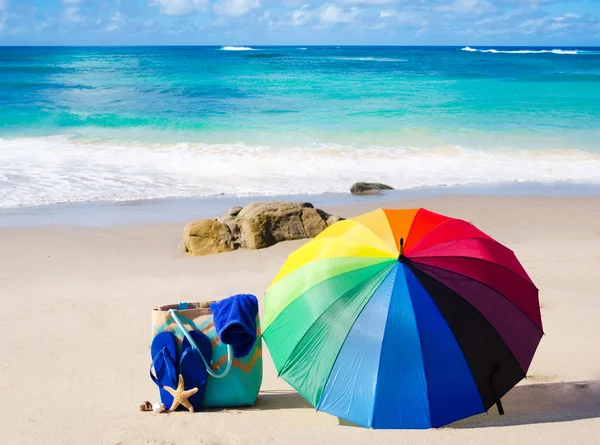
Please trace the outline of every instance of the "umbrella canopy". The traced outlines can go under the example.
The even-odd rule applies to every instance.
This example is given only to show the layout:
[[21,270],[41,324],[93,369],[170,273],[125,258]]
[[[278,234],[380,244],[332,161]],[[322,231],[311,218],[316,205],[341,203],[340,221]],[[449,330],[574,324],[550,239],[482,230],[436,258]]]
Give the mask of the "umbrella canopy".
[[438,427],[487,410],[525,376],[543,333],[537,289],[511,250],[505,247],[466,221],[445,216],[424,209],[390,210],[381,209],[355,218],[338,222],[290,255],[265,294],[264,337],[279,375],[319,410],[367,427],[380,428],[423,428]]

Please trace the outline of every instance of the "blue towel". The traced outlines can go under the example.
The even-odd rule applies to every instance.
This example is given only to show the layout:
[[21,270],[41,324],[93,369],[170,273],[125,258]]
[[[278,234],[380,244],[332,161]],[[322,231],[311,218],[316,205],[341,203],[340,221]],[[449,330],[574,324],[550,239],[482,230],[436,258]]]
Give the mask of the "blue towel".
[[255,295],[248,294],[238,294],[214,303],[209,306],[213,315],[215,329],[222,343],[228,344],[233,347],[234,357],[238,358],[246,356],[250,351],[254,345],[256,338],[256,319],[258,312],[258,301]]

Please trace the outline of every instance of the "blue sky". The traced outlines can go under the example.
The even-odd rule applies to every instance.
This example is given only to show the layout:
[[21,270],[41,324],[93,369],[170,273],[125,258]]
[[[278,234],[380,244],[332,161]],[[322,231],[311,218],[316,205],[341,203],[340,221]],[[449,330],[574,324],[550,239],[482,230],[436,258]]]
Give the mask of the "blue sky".
[[0,45],[167,45],[174,44],[207,45],[241,44],[250,45],[298,44],[421,45],[435,44],[460,45],[600,45],[600,0],[331,0],[327,1],[295,0],[0,0]]

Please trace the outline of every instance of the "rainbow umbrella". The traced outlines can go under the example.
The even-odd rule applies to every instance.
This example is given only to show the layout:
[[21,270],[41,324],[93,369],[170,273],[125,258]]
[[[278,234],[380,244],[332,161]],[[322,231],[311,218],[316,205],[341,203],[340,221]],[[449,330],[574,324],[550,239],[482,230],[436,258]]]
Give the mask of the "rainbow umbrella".
[[317,409],[366,427],[379,428],[424,428],[437,427],[486,411],[496,403],[501,414],[500,398],[524,377],[543,334],[537,289],[511,250],[505,247],[466,221],[437,214],[425,209],[380,210],[331,225],[318,236],[291,254],[265,294],[264,337],[279,375]]

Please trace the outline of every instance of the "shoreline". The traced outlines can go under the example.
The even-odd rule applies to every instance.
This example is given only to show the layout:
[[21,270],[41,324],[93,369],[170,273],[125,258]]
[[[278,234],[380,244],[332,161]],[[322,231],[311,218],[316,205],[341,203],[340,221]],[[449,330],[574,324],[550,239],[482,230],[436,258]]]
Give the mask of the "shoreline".
[[563,196],[578,197],[600,196],[600,185],[563,183],[554,184],[534,183],[503,183],[490,185],[472,185],[428,187],[388,191],[375,195],[352,195],[348,193],[326,193],[315,195],[230,196],[155,198],[146,200],[124,201],[103,201],[51,204],[38,206],[0,207],[0,229],[14,227],[31,227],[61,225],[103,227],[135,224],[180,222],[215,217],[222,214],[230,207],[257,201],[293,201],[310,202],[316,207],[331,208],[367,205],[384,205],[394,202],[467,196],[516,197],[559,197]]

